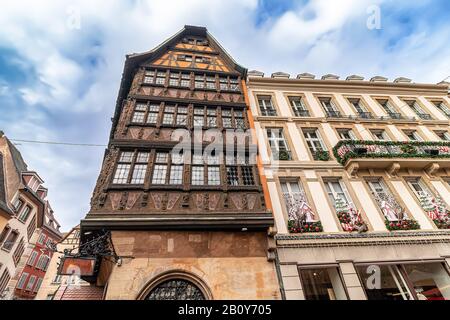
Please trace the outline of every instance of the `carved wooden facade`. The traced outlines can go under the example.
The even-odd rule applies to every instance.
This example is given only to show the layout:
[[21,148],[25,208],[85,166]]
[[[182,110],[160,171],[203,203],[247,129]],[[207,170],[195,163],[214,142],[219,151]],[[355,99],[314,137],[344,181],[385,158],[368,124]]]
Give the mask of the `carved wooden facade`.
[[[247,159],[240,162],[235,159],[231,166],[222,159],[214,169],[215,180],[210,184],[209,167],[197,170],[206,177],[203,183],[193,183],[193,164],[183,160],[177,167],[177,176],[173,177],[170,171],[174,166],[172,156],[164,166],[157,161],[161,154],[169,154],[178,141],[172,137],[175,130],[183,130],[191,139],[191,149],[193,155],[193,141],[202,140],[200,144],[205,147],[212,141],[205,133],[211,127],[224,135],[223,151],[242,143],[232,137],[235,131],[248,130],[249,122],[243,89],[246,70],[237,64],[202,27],[186,27],[185,29],[155,49],[146,53],[127,56],[108,148],[105,153],[103,164],[91,201],[91,210],[82,222],[82,230],[113,227],[117,229],[128,229],[136,227],[143,229],[171,228],[171,221],[177,221],[172,225],[178,229],[210,226],[216,228],[256,229],[265,230],[273,224],[272,215],[267,211],[256,165]],[[254,146],[248,137],[246,147],[246,154],[250,158]],[[194,136],[194,127],[201,127],[202,134]],[[167,180],[163,177],[155,177],[155,175],[168,175]]]

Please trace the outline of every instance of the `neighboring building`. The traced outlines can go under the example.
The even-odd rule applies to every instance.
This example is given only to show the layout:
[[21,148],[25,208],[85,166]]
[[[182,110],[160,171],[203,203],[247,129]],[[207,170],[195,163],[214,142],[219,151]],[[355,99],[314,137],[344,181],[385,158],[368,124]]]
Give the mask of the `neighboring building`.
[[260,72],[249,72],[248,88],[251,111],[254,115],[259,147],[272,204],[277,231],[276,239],[282,294],[287,299],[450,299],[450,222],[449,218],[450,196],[450,101],[446,85],[415,84],[403,78],[390,82],[378,76],[366,81],[355,75],[339,81],[337,76],[328,75],[317,81],[312,74],[302,74],[291,80],[287,74],[277,73],[268,78]]
[[[106,288],[105,299],[277,299],[280,294],[273,259],[272,244],[267,234],[273,224],[272,214],[266,206],[256,164],[252,160],[252,144],[234,140],[231,132],[248,129],[250,124],[244,93],[246,70],[235,62],[205,28],[188,26],[153,50],[142,54],[127,55],[114,117],[109,144],[91,202],[91,209],[81,224],[80,265],[88,258],[95,259],[94,269],[83,269],[83,279]],[[209,153],[206,148],[212,139],[206,129],[213,129],[231,139],[218,144],[224,149]],[[179,143],[180,128],[183,134],[184,154],[172,153],[173,148]],[[238,145],[245,150],[239,159],[235,150]]]
[[[34,299],[41,286],[43,280],[53,255],[56,244],[61,240],[62,236],[59,230],[60,226],[53,215],[53,211],[47,201],[45,201],[45,214],[42,226],[35,231],[18,265],[17,276],[12,280],[17,280],[14,291],[14,297],[17,299]],[[10,285],[16,282],[11,281]]]
[[[58,230],[59,226],[54,217],[51,208],[46,200],[47,190],[43,185],[43,181],[36,172],[29,171],[20,153],[10,141],[0,131],[0,207],[11,216],[0,230],[0,299],[26,299],[33,298],[45,273],[45,263],[52,254],[45,248],[45,244],[36,243],[41,234],[48,236],[54,241],[59,241],[60,237]],[[30,267],[28,261],[30,257],[38,259],[39,266]]]
[[102,288],[91,286],[89,283],[82,280],[75,274],[71,276],[66,275],[62,276],[58,274],[58,271],[61,260],[65,250],[71,251],[73,253],[78,252],[79,241],[80,237],[80,230],[79,226],[76,226],[66,234],[65,234],[63,238],[56,246],[56,251],[51,260],[48,266],[48,269],[41,286],[35,298],[37,300],[102,300],[103,292]]

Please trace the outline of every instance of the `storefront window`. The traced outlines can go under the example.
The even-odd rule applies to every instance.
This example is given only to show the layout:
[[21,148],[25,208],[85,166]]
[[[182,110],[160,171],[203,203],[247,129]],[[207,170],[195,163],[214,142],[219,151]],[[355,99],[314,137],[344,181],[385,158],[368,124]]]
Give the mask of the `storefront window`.
[[395,265],[375,265],[371,266],[362,266],[356,267],[365,288],[368,300],[411,300],[412,296],[405,281],[402,276],[399,268]]
[[387,265],[358,266],[357,270],[369,300],[450,300],[450,277],[442,263],[425,263],[423,264],[409,264]]
[[299,269],[306,301],[307,300],[347,300],[347,297],[338,268],[334,267],[328,268]]
[[412,284],[419,300],[450,300],[450,279],[449,275],[441,263],[432,263],[428,264],[416,264],[404,265],[406,273]]

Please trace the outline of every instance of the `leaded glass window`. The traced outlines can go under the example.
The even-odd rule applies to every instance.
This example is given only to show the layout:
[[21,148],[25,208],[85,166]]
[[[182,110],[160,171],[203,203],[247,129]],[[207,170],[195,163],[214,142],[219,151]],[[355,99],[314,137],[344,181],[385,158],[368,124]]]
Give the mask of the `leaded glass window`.
[[205,300],[205,297],[199,288],[190,282],[183,280],[170,280],[160,284],[150,292],[146,298],[146,300]]

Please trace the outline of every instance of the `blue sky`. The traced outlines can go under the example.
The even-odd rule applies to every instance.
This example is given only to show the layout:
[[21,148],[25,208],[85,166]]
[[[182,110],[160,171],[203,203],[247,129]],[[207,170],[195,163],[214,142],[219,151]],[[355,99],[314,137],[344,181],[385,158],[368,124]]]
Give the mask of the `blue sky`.
[[[450,75],[450,3],[446,0],[387,1],[379,0],[304,0],[260,1],[254,0],[202,1],[137,0],[119,1],[107,0],[71,1],[69,6],[65,1],[49,0],[32,1],[16,0],[2,3],[0,16],[0,127],[10,138],[34,140],[103,144],[107,142],[125,54],[145,51],[154,47],[187,24],[206,26],[239,63],[251,70],[256,69],[269,74],[276,71],[283,71],[295,75],[304,72],[314,73],[318,76],[329,73],[337,74],[344,78],[351,74],[360,74],[366,77],[382,75],[391,79],[401,76],[412,78],[416,82],[437,83]],[[31,170],[38,170],[49,190],[49,198],[65,231],[76,224],[88,211],[90,198],[101,164],[104,148],[44,145],[22,143],[18,146]],[[368,29],[366,24],[374,8],[379,8],[381,20],[380,29]]]

